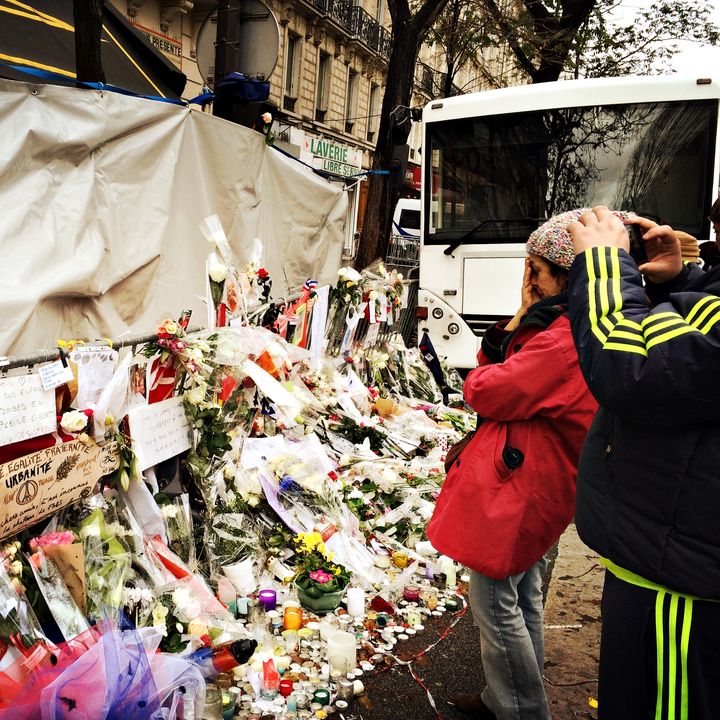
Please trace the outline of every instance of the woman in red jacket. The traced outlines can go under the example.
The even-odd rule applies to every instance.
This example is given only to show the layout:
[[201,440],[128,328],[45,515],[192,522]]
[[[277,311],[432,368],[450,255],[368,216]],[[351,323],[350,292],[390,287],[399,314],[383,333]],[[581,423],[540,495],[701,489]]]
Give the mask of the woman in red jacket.
[[487,686],[482,693],[463,693],[454,698],[457,709],[490,720],[550,720],[550,713],[543,685],[543,613],[541,581],[546,562],[544,556],[572,520],[574,509],[576,466],[581,446],[597,407],[581,375],[567,314],[568,269],[574,258],[572,241],[564,228],[583,211],[572,211],[552,218],[529,237],[519,311],[512,319],[496,325],[485,334],[478,357],[479,366],[469,374],[464,385],[465,400],[483,420],[473,438],[450,469],[426,533],[437,550],[471,568],[470,603],[481,638],[481,658]]

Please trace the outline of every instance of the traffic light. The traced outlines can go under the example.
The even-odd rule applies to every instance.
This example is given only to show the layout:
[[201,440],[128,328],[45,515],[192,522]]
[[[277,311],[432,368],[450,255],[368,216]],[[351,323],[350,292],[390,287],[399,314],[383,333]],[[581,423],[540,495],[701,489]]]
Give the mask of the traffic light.
[[403,144],[401,145],[396,145],[393,149],[392,161],[390,171],[390,179],[391,183],[394,188],[401,188],[405,183],[405,175],[407,168],[409,153],[409,144]]

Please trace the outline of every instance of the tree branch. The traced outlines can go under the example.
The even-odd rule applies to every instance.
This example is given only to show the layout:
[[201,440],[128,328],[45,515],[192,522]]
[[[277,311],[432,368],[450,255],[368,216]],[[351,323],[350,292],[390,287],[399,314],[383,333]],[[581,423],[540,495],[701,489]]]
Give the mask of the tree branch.
[[484,6],[500,30],[522,69],[534,80],[537,75],[537,70],[521,47],[510,25],[506,20],[502,12],[494,0],[481,0]]

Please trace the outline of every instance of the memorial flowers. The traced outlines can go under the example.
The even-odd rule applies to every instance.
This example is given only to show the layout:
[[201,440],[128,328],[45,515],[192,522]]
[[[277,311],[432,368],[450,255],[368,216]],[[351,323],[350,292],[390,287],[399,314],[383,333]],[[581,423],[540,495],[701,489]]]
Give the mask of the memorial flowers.
[[311,598],[319,598],[323,594],[345,590],[349,582],[350,576],[346,568],[341,565],[332,562],[332,553],[327,551],[321,533],[300,533],[294,538],[295,554],[295,567],[296,571],[295,582],[296,588]]

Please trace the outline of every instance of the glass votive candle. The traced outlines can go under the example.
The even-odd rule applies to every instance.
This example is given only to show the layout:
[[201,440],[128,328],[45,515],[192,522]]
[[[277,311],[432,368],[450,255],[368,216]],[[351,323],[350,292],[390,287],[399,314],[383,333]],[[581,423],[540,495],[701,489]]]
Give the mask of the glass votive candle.
[[432,611],[436,609],[438,602],[438,592],[437,588],[430,586],[423,588],[420,592],[420,598],[424,603],[427,608]]
[[448,611],[453,612],[457,611],[460,607],[460,602],[458,598],[454,597],[450,597],[445,600],[445,604]]
[[282,636],[284,640],[285,646],[285,650],[288,654],[292,654],[296,652],[298,645],[298,631],[290,629],[282,632]]
[[283,625],[286,630],[291,630],[298,631],[302,625],[302,610],[300,607],[288,606],[284,608],[283,617]]
[[311,639],[319,641],[321,639],[320,632],[320,623],[316,621],[313,621],[306,623],[306,629],[310,630],[312,634]]
[[258,596],[258,600],[259,604],[263,607],[266,612],[271,610],[275,610],[276,606],[276,594],[275,590],[269,589],[260,590]]
[[319,688],[314,691],[313,696],[313,702],[317,702],[324,706],[329,704],[330,700],[330,694],[328,689],[324,688]]
[[408,601],[418,602],[420,594],[420,589],[418,585],[406,585],[403,591],[403,598]]
[[283,624],[283,619],[280,614],[277,610],[271,610],[267,612],[267,619],[268,619],[271,632],[275,633],[279,633],[281,631]]
[[251,602],[250,598],[246,597],[237,597],[236,602],[237,618],[243,619],[247,617],[250,603]]
[[296,706],[298,710],[302,710],[307,709],[310,703],[310,698],[307,694],[300,692],[302,693],[295,693],[296,701]]
[[287,698],[292,694],[293,690],[293,681],[288,678],[284,678],[280,680],[279,687],[279,691],[280,695]]
[[395,566],[402,569],[408,566],[408,553],[401,551],[394,551],[392,554],[392,561]]
[[347,702],[351,701],[354,695],[354,681],[345,678],[339,680],[337,684],[337,699]]
[[406,619],[407,623],[410,627],[414,627],[421,624],[422,618],[420,611],[416,609],[411,609],[406,614]]
[[332,682],[336,682],[347,676],[348,670],[348,658],[344,655],[335,654],[329,657],[329,676]]

